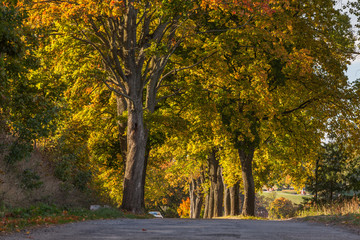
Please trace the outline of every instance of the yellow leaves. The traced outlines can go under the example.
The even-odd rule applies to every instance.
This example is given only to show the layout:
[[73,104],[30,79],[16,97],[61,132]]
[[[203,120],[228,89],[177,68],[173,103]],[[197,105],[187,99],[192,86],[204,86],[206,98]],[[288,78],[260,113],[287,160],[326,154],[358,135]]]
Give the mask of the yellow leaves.
[[313,69],[314,64],[314,60],[312,56],[310,54],[309,50],[305,49],[301,49],[299,50],[293,49],[296,51],[294,51],[289,55],[289,59],[286,67],[288,68],[285,70],[292,74],[296,74],[298,76],[306,76],[314,72],[314,67]]

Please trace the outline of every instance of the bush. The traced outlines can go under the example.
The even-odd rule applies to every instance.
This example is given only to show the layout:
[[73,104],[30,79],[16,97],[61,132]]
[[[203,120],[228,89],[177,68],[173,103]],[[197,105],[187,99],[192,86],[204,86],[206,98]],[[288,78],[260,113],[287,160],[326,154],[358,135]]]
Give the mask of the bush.
[[181,218],[189,218],[190,216],[190,200],[188,197],[186,200],[182,200],[182,202],[177,210],[178,213]]
[[275,218],[282,218],[280,219],[294,217],[296,210],[291,201],[282,197],[279,198],[274,200],[270,205],[270,209],[269,214],[270,212],[270,217]]

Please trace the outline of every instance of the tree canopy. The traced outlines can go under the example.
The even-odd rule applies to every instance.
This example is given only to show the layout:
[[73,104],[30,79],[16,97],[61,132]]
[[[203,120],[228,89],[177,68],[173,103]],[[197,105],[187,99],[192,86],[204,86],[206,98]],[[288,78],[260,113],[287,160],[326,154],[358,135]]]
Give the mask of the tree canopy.
[[244,195],[242,214],[255,215],[255,193],[265,185],[271,185],[281,178],[290,177],[298,187],[305,185],[305,175],[311,175],[322,148],[321,143],[330,132],[354,147],[358,130],[358,89],[348,82],[345,71],[353,56],[356,40],[347,13],[336,8],[333,0],[297,1],[202,0],[197,1],[179,0],[157,1],[125,0],[23,1],[2,3],[0,10],[0,107],[2,122],[24,139],[48,142],[47,147],[55,153],[59,178],[77,185],[83,189],[90,186],[125,210],[144,214],[147,201],[156,206],[183,202],[183,192],[189,191],[192,209],[199,215],[201,211],[193,205],[196,198],[198,205],[205,204],[205,215],[209,217],[221,215],[223,205],[234,205],[241,191]]

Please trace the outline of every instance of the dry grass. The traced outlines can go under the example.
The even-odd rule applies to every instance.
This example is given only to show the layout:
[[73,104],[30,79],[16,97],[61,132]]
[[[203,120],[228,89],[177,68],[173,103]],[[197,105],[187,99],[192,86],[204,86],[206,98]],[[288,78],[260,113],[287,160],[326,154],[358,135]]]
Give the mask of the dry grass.
[[321,223],[326,224],[341,226],[348,228],[357,232],[359,232],[360,228],[360,200],[355,197],[353,199],[335,203],[331,204],[327,204],[319,206],[311,206],[300,212],[298,217],[295,219],[302,221],[308,221]]

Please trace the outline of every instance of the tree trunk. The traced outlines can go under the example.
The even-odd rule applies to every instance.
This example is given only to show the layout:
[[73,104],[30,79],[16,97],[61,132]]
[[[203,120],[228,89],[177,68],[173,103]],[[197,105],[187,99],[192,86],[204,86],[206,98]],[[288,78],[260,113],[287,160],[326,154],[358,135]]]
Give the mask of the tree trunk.
[[231,203],[230,190],[231,189],[227,188],[226,184],[224,184],[224,212],[225,216],[229,216],[231,213]]
[[222,173],[221,169],[217,163],[217,180],[214,191],[214,212],[213,216],[216,217],[224,216],[223,215],[223,207],[224,189],[222,179]]
[[208,192],[205,197],[205,202],[204,213],[203,217],[204,219],[209,218],[209,196],[210,198],[209,193],[209,189]]
[[200,216],[201,210],[203,203],[203,198],[201,190],[201,185],[202,183],[201,178],[197,178],[199,179],[192,179],[192,181],[190,183],[190,187],[189,191],[190,197],[190,218],[199,218]]
[[242,171],[242,175],[244,190],[244,202],[243,204],[242,215],[247,216],[255,216],[255,188],[253,176],[252,171],[252,162],[254,153],[254,149],[250,147],[246,149],[240,149],[238,150],[241,163]]
[[318,201],[318,176],[319,160],[320,160],[319,157],[316,159],[315,172],[315,184],[314,188],[315,192],[314,196],[314,200],[317,205]]
[[124,180],[124,185],[123,198],[121,208],[130,212],[138,214],[144,213],[144,179],[146,159],[146,147],[148,134],[143,121],[143,108],[141,99],[136,101],[127,100],[128,108],[128,117],[127,140],[127,156]]
[[237,183],[230,187],[230,196],[231,200],[230,201],[231,207],[230,214],[231,216],[235,216],[240,214],[239,209],[240,209],[239,204],[239,183]]
[[208,214],[208,218],[212,218],[214,215],[214,190],[213,186],[210,186],[209,193],[208,211],[207,216]]
[[209,195],[208,216],[208,218],[217,217],[222,216],[223,210],[222,211],[223,203],[223,184],[221,174],[221,170],[219,166],[219,162],[217,158],[216,157],[216,151],[215,149],[210,152],[208,159],[209,175],[210,184]]

